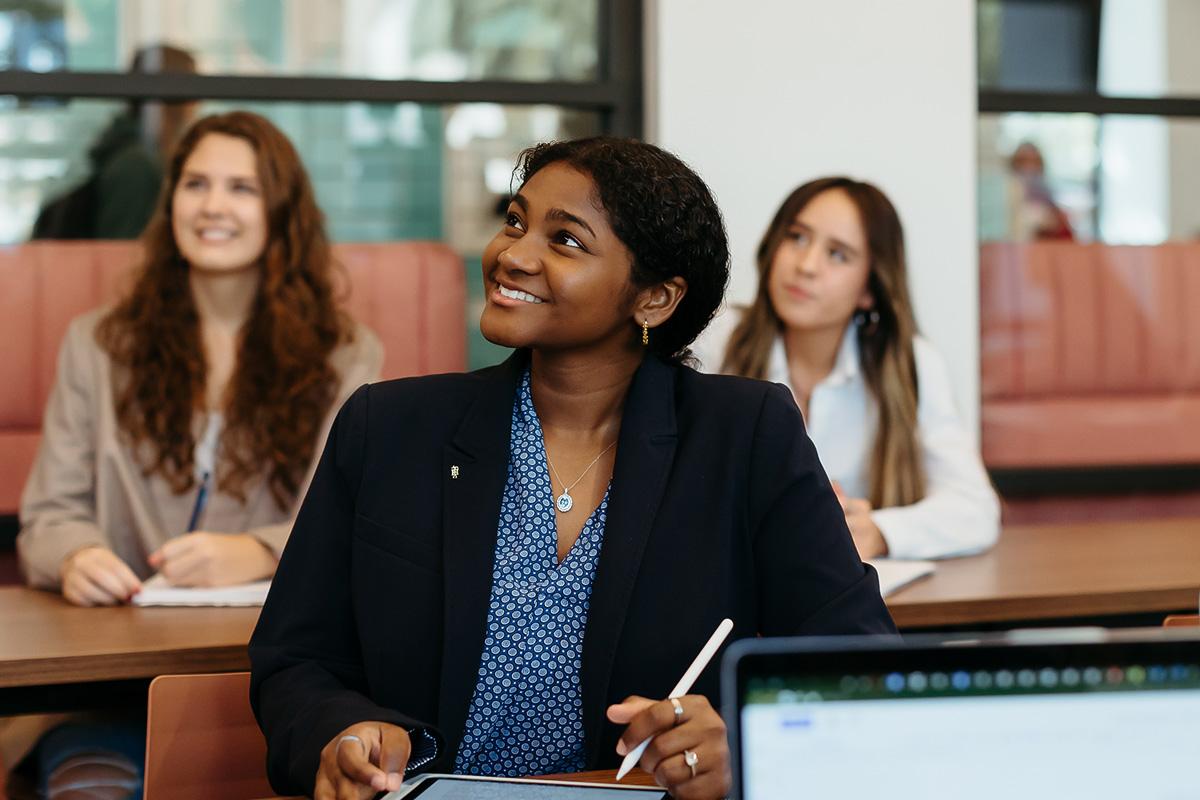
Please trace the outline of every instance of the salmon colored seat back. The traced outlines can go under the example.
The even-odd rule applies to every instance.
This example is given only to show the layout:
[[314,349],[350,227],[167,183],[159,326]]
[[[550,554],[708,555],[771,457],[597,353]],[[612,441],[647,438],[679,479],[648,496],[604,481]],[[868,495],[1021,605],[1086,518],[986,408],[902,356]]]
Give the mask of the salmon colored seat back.
[[1121,246],[1064,242],[988,243],[980,247],[982,450],[986,465],[996,468],[1138,466],[1200,463],[1200,315],[1192,311],[1200,291],[1200,243],[1182,242],[1151,246]]
[[240,800],[269,797],[275,795],[266,777],[266,743],[252,713],[249,701],[250,673],[240,673],[160,676],[154,679],[149,688],[144,800]]
[[[58,348],[71,318],[114,300],[126,286],[139,257],[139,244],[125,241],[83,242],[36,242],[0,249],[0,515],[17,513],[20,494],[39,443],[42,414],[54,379]],[[337,279],[347,312],[377,333],[386,351],[382,378],[460,371],[466,368],[466,285],[462,259],[446,245],[428,241],[334,245],[334,258],[346,269]]]

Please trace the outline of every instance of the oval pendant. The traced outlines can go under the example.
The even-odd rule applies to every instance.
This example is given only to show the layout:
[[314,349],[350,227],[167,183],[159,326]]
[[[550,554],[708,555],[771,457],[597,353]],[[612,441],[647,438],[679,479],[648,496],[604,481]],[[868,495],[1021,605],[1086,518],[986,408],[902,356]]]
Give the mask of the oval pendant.
[[573,500],[569,494],[564,491],[557,499],[556,506],[559,512],[565,513],[571,510],[573,506]]

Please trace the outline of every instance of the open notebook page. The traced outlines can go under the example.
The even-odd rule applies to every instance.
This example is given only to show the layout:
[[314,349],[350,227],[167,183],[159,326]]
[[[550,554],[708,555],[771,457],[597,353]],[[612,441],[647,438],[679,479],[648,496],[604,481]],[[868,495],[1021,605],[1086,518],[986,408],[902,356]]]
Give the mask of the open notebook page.
[[882,558],[867,561],[876,569],[879,577],[881,596],[886,597],[913,582],[933,573],[936,569],[934,562],[923,560],[901,560]]
[[162,575],[156,575],[143,583],[142,589],[133,599],[133,604],[140,606],[261,606],[265,601],[270,585],[270,581],[261,581],[224,587],[202,588],[175,587],[170,585]]

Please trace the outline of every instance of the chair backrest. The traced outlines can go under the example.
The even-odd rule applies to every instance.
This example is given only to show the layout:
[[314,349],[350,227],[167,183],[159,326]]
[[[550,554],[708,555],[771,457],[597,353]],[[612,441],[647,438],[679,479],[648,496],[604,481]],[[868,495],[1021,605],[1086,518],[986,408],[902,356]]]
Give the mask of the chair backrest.
[[1190,313],[1188,303],[1200,290],[1200,243],[1186,242],[1149,246],[1122,246],[1060,242],[1012,243],[992,242],[980,247],[981,347],[981,394],[985,404],[990,400],[1147,395],[1200,391],[1200,350],[1185,343],[1200,340],[1200,316]]
[[1164,620],[1163,627],[1200,627],[1200,615],[1169,615]]
[[[39,444],[42,414],[54,380],[58,348],[71,319],[93,308],[112,302],[128,285],[140,253],[137,241],[38,242],[0,248],[0,514],[15,514],[22,489]],[[466,280],[462,259],[449,247],[441,243],[408,241],[380,243],[340,243],[333,246],[334,259],[343,267],[334,276],[346,310],[378,335],[384,347],[383,379],[462,370],[466,368]]]
[[249,672],[238,673],[159,676],[152,681],[149,690],[144,800],[211,800],[216,797],[234,800],[268,797],[275,794],[266,778],[266,744],[249,705]]

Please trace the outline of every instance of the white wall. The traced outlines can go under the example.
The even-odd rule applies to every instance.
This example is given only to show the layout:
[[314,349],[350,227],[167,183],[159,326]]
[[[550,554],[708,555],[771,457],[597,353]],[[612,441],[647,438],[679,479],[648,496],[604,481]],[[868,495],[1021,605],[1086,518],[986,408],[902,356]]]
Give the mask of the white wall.
[[730,302],[749,301],[755,286],[753,251],[775,208],[793,187],[815,176],[843,173],[876,183],[893,199],[905,224],[918,324],[949,361],[960,409],[972,433],[978,429],[978,299],[975,186],[976,86],[974,1],[958,0],[649,0],[647,7],[647,136],[695,166],[715,192],[729,228],[734,266]]

